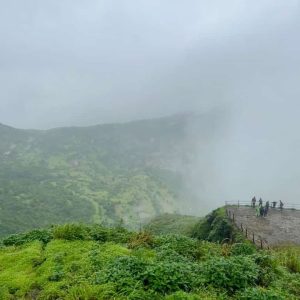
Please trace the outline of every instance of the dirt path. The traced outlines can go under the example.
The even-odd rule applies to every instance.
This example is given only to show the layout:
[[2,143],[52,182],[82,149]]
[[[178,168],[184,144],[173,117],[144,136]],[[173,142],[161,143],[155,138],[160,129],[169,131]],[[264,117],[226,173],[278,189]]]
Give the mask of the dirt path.
[[232,212],[234,212],[235,218],[235,222],[239,228],[242,223],[244,228],[247,227],[250,232],[254,232],[257,236],[261,236],[262,238],[267,240],[269,245],[275,245],[285,243],[293,243],[300,244],[300,210],[289,210],[287,209],[282,211],[275,209],[270,209],[268,216],[264,218],[256,217],[254,208],[243,206],[238,207],[236,206],[229,206],[228,209]]

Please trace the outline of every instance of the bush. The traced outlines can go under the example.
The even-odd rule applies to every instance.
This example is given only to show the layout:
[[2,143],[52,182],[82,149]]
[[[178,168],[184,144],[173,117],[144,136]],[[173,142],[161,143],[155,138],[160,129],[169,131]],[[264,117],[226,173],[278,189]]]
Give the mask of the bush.
[[233,239],[233,227],[231,223],[227,218],[219,216],[217,216],[214,220],[211,226],[212,228],[208,235],[207,240],[213,242],[219,242],[228,241]]
[[30,242],[37,240],[42,242],[46,244],[53,238],[51,232],[47,230],[34,230],[29,232],[21,234],[15,234],[8,237],[2,240],[3,245],[8,246],[17,246]]
[[232,255],[251,255],[255,253],[256,251],[256,250],[255,246],[247,242],[243,243],[237,243],[232,245],[230,253]]
[[147,265],[144,261],[136,257],[132,256],[122,256],[124,257],[119,257],[114,260],[113,262],[108,265],[105,277],[105,281],[108,282],[116,282],[125,277],[131,277],[138,280],[142,278],[142,275]]
[[228,219],[225,213],[225,208],[219,208],[208,215],[202,220],[196,224],[192,231],[192,237],[202,240],[205,240],[213,242],[222,242],[227,241],[225,242],[232,241],[241,242],[245,240],[245,239],[240,233],[232,224]]
[[161,236],[155,239],[156,250],[172,250],[183,256],[187,257],[191,259],[198,259],[201,255],[200,247],[199,246],[199,242],[195,239],[180,235],[164,235],[166,236]]
[[136,257],[132,256],[126,256],[117,258],[107,266],[105,270],[99,272],[96,282],[98,284],[111,282],[115,283],[118,292],[127,290],[126,295],[134,288],[138,290],[143,288],[148,291],[165,294],[171,292],[181,290],[188,291],[197,286],[197,266],[188,262],[183,263],[166,261],[162,262],[147,262]]
[[224,253],[224,249],[226,246],[216,243],[214,243],[206,241],[199,241],[199,250],[200,259],[202,260],[206,260],[216,256],[222,256]]
[[129,241],[128,246],[129,249],[136,249],[141,247],[152,248],[154,245],[154,239],[152,235],[150,233],[146,232],[141,232],[132,236]]
[[291,274],[285,274],[279,282],[278,280],[276,286],[278,286],[278,288],[283,290],[287,293],[288,293],[291,299],[292,299],[291,295],[294,295],[294,298],[299,299],[300,299],[300,274],[298,273],[295,273]]
[[96,241],[103,242],[105,242],[109,240],[109,229],[97,224],[90,227],[89,233],[92,239]]
[[128,230],[124,228],[119,226],[120,227],[107,228],[97,224],[98,225],[93,225],[88,228],[91,239],[102,242],[126,243],[136,234],[128,231]]
[[113,261],[107,265],[105,269],[103,269],[96,273],[95,284],[113,283],[114,284],[116,292],[123,295],[131,295],[131,299],[143,299],[143,296],[146,300],[143,290],[142,279],[142,275],[146,267],[146,263],[138,258],[129,256],[125,256],[121,257],[118,257]]
[[175,262],[173,261],[184,263],[189,263],[191,262],[190,259],[180,254],[172,249],[162,247],[158,249],[157,248],[156,257],[156,261],[160,262],[164,261],[171,262]]
[[300,257],[299,252],[295,251],[292,247],[291,249],[286,249],[285,251],[281,251],[280,254],[280,260],[281,264],[287,268],[290,272],[295,273],[300,273]]
[[63,225],[60,225],[56,226],[52,229],[53,237],[54,239],[75,240],[86,240],[90,239],[89,230],[87,226],[79,224],[67,224]]
[[124,244],[129,242],[129,241],[132,237],[135,234],[131,232],[122,227],[116,227],[114,228],[109,228],[108,231],[108,241],[118,243]]
[[276,279],[276,275],[278,272],[278,268],[276,260],[273,256],[265,252],[258,252],[251,256],[254,261],[259,267],[259,273],[257,281],[257,284],[264,286],[268,286]]
[[244,291],[238,294],[236,298],[240,300],[254,300],[252,299],[259,300],[285,300],[286,298],[278,292],[277,291],[262,289],[264,288],[248,288]]
[[237,257],[211,259],[203,264],[203,275],[205,279],[206,284],[212,285],[217,288],[224,288],[231,292],[255,285],[258,278],[259,272],[258,266],[254,263],[252,259],[248,257],[236,256]]
[[181,290],[186,291],[190,291],[199,285],[198,278],[198,271],[197,266],[190,264],[178,262],[170,262],[166,261],[164,262],[158,262],[154,264],[148,266],[143,274],[143,283],[145,288],[154,290],[156,292],[164,294],[175,292]]

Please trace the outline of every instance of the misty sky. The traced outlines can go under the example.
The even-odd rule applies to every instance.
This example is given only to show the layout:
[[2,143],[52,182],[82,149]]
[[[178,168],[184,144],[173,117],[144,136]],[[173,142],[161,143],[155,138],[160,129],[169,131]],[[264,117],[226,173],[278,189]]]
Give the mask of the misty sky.
[[268,119],[269,110],[275,113],[270,118],[298,109],[300,64],[300,22],[299,1],[292,0],[228,1],[170,0],[166,1],[150,0],[114,1],[44,0],[0,0],[0,122],[22,128],[46,128],[73,125],[86,125],[167,115],[183,111],[205,110],[224,103],[242,115],[249,111],[248,119],[257,122]]
[[20,128],[48,128],[60,126],[85,125],[155,117],[188,111],[202,112],[221,106],[229,115],[228,134],[219,140],[213,161],[217,176],[204,187],[215,199],[223,194],[227,199],[247,196],[253,192],[269,197],[288,197],[294,201],[300,199],[299,183],[300,179],[300,134],[300,1],[292,0],[231,0],[227,1],[177,0],[84,1],[78,0],[0,0],[0,122]]

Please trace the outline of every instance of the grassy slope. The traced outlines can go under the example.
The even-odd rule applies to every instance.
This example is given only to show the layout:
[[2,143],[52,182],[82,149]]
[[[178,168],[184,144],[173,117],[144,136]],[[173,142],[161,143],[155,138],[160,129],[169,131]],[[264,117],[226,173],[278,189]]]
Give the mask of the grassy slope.
[[[166,212],[173,212],[179,208],[179,199],[183,184],[181,175],[178,171],[191,156],[191,143],[187,143],[186,128],[191,121],[191,117],[183,116],[172,117],[124,124],[106,125],[83,128],[63,128],[45,131],[18,130],[0,124],[0,236],[49,224],[74,221],[99,222],[109,225],[117,223],[122,218],[126,224],[138,227],[142,220]],[[197,130],[198,137],[205,142],[210,130]],[[214,132],[213,126],[204,118],[196,119],[197,127],[207,123]]]
[[190,236],[192,232],[195,225],[199,222],[199,218],[194,216],[189,216],[174,214],[164,214],[159,216],[158,216],[153,219],[145,226],[145,230],[149,231],[152,233],[157,235],[162,234],[166,234],[170,233],[175,234],[180,234]]
[[[52,227],[48,230],[37,230],[23,234],[14,235],[1,241],[3,245],[0,250],[0,299],[167,299],[171,300],[180,299],[248,299],[267,300],[300,299],[300,248],[295,246],[284,246],[266,251],[259,251],[248,241],[242,240],[230,223],[226,223],[225,210],[221,208],[214,211],[194,226],[192,233],[197,239],[181,235],[169,234],[154,236],[146,232],[134,233],[121,228],[107,228],[97,225],[83,225],[69,224]],[[165,223],[162,216],[158,220],[163,227],[162,231],[178,229],[175,223],[186,224],[186,218],[182,216],[165,216]],[[219,242],[226,240],[228,236],[239,243],[223,244]]]
[[0,250],[0,299],[7,299],[156,299],[258,299],[300,299],[300,249],[296,247],[280,248],[269,251],[258,251],[247,242],[232,245],[208,242],[177,235],[152,236],[146,233],[131,233],[121,228],[111,229],[98,226],[66,225],[54,227],[51,231],[37,231],[22,235],[17,235],[4,240],[5,245]]

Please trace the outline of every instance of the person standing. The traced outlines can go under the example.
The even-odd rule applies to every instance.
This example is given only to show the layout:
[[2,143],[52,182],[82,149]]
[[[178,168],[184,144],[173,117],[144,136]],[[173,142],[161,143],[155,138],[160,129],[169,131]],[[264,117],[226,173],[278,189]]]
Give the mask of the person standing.
[[263,201],[261,197],[259,200],[259,205],[262,206],[263,205]]
[[255,208],[256,204],[256,199],[255,195],[252,199],[252,207]]
[[269,201],[267,201],[265,207],[265,216],[267,216],[269,209],[270,206]]
[[272,208],[276,208],[277,203],[278,202],[274,201],[272,203]]
[[263,217],[264,215],[264,209],[263,205],[259,205],[260,217]]
[[283,206],[284,206],[283,202],[280,200],[279,206],[281,211],[283,210]]
[[256,216],[259,217],[260,215],[260,206],[258,206],[260,205],[256,206]]

